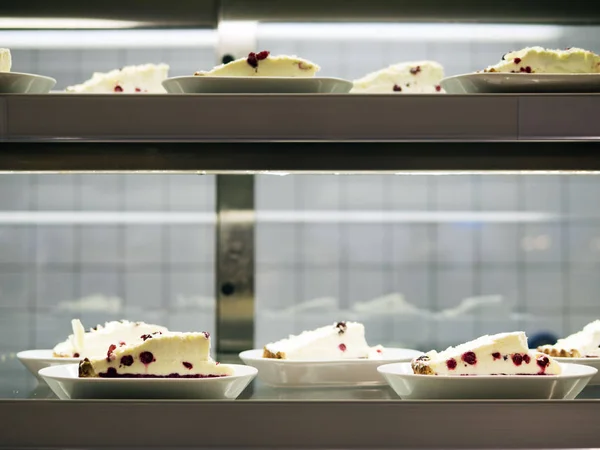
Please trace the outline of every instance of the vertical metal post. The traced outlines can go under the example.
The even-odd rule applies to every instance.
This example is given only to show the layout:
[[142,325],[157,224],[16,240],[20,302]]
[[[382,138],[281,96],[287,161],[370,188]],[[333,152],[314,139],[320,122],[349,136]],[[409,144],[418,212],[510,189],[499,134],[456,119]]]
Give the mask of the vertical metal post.
[[254,230],[255,224],[254,201],[254,175],[217,175],[217,263],[216,286],[217,297],[216,326],[216,348],[218,354],[237,353],[254,347]]

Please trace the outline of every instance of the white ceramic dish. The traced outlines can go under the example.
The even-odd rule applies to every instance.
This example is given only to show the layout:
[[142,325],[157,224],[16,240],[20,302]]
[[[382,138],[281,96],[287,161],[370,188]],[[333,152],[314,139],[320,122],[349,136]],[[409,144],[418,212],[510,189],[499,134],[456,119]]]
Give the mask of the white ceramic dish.
[[47,94],[56,85],[56,80],[52,78],[38,75],[12,72],[0,72],[0,94]]
[[588,384],[588,386],[600,386],[600,358],[568,358],[554,357],[555,360],[561,363],[574,364],[582,365],[591,367],[595,368],[599,371],[591,380]]
[[257,372],[255,368],[243,365],[231,364],[235,372],[232,376],[209,378],[78,378],[78,364],[71,364],[48,367],[41,369],[39,373],[44,379],[55,394],[61,399],[201,399],[232,400],[238,397],[254,378]]
[[548,74],[494,73],[472,73],[445,78],[440,84],[448,94],[496,93],[589,93],[600,92],[600,74]]
[[79,362],[79,358],[59,358],[53,356],[53,351],[44,349],[45,350],[28,350],[17,353],[17,357],[20,361],[38,380],[43,381],[39,374],[39,371],[44,368],[58,365],[71,364],[75,364]]
[[393,362],[411,361],[415,357],[422,355],[419,351],[407,349],[385,348],[384,356],[380,359],[360,359],[313,361],[297,361],[263,358],[263,350],[259,349],[244,351],[239,355],[243,362],[258,369],[258,378],[266,384],[277,387],[295,388],[334,387],[367,387],[385,385],[385,380],[378,374],[376,369],[381,365]]
[[228,93],[247,94],[253,93],[268,94],[298,94],[331,93],[341,94],[348,93],[353,86],[352,82],[337,78],[312,78],[258,77],[216,77],[194,76],[172,77],[162,82],[168,93],[207,94],[224,94]]
[[525,375],[503,376],[438,376],[414,374],[409,362],[379,366],[378,370],[385,378],[394,391],[404,400],[445,399],[573,399],[581,392],[596,373],[597,369],[587,366],[572,364],[561,364],[563,371],[562,375],[552,376],[529,376]]

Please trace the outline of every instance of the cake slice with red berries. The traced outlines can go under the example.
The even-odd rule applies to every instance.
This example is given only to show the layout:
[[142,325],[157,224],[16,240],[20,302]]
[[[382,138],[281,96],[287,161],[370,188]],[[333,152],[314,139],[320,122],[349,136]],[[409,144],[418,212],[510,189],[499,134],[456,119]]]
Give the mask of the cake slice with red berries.
[[555,357],[586,358],[596,358],[600,357],[600,319],[588,324],[580,331],[557,341],[556,345],[546,345],[538,347],[538,351],[542,352]]
[[12,59],[10,50],[5,48],[0,48],[0,72],[9,72],[11,71],[12,63]]
[[529,74],[533,73],[562,74],[577,74],[600,73],[600,56],[590,51],[578,48],[570,48],[563,50],[546,49],[541,47],[529,47],[517,51],[513,51],[508,53],[503,56],[501,61],[495,65],[487,67],[483,72],[494,73],[514,73]]
[[159,333],[143,336],[141,340],[132,344],[122,345],[118,343],[111,344],[103,357],[83,359],[79,365],[79,377],[126,378],[206,378],[233,375],[233,369],[229,366],[214,361],[210,356],[210,336],[208,332],[192,333],[169,332]]
[[161,83],[168,77],[169,66],[165,64],[143,64],[145,65],[128,66],[105,73],[94,73],[92,78],[81,84],[67,87],[66,91],[73,93],[102,93],[106,94],[113,93],[167,93]]
[[310,331],[305,331],[298,335],[267,344],[263,350],[263,358],[294,360],[332,360],[372,358],[380,357],[384,349],[380,346],[372,348],[366,343],[364,325],[354,322],[340,322]]
[[294,77],[305,78],[314,77],[316,73],[320,70],[319,66],[307,60],[294,56],[289,56],[283,55],[275,56],[271,55],[269,51],[262,51],[257,53],[252,52],[245,58],[241,58],[218,66],[209,71],[200,71],[195,73],[196,76],[215,77]]
[[404,94],[427,93],[443,93],[440,83],[444,76],[444,69],[439,63],[432,61],[422,61],[418,62],[407,62],[395,64],[372,73],[354,81],[351,93],[364,93],[368,94],[381,93],[385,93],[389,94],[394,93]]
[[472,341],[453,347],[441,352],[431,351],[413,360],[411,364],[414,374],[431,375],[557,375],[561,373],[561,366],[549,356],[542,353],[528,350],[527,338],[524,332],[514,332],[484,336]]

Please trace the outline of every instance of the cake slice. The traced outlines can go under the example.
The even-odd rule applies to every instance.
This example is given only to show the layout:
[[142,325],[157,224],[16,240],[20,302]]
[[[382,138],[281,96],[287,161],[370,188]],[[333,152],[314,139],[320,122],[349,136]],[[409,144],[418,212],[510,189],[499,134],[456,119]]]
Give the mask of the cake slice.
[[165,93],[166,91],[161,83],[168,77],[169,66],[165,64],[146,64],[144,65],[128,66],[105,73],[94,73],[92,78],[81,84],[67,87],[66,91],[73,93]]
[[319,66],[307,60],[294,56],[271,56],[269,51],[263,51],[256,53],[252,52],[245,58],[238,59],[218,66],[209,71],[200,71],[195,73],[196,76],[219,77],[299,77],[303,78],[314,77],[316,73],[320,70]]
[[5,48],[0,48],[0,72],[9,72],[11,71],[12,63],[12,59],[10,50]]
[[72,323],[73,334],[68,337],[67,340],[55,346],[52,353],[56,357],[78,358],[102,356],[106,354],[106,350],[112,343],[125,344],[140,340],[146,335],[150,335],[157,332],[168,332],[167,328],[161,326],[139,322],[131,322],[126,320],[107,322],[104,326],[98,325],[90,330],[86,333],[81,321],[73,318]]
[[600,357],[600,320],[597,320],[583,327],[583,330],[568,336],[563,339],[559,339],[555,345],[546,345],[538,347],[538,351],[556,357],[568,357],[572,358],[593,357]]
[[[364,326],[360,323],[350,322],[340,322],[310,331],[305,331],[298,335],[268,344],[263,349],[263,358],[295,360],[334,360],[364,358],[368,358],[373,352],[366,342]],[[376,348],[375,353],[381,353],[381,348]]]
[[557,50],[545,49],[541,47],[529,47],[521,50],[510,52],[504,55],[499,63],[485,69],[484,72],[519,73],[583,74],[588,73],[600,73],[600,56],[592,52],[578,48],[571,48],[564,50]]
[[233,374],[233,369],[226,365],[222,365],[210,358],[210,336],[208,332],[194,333],[166,332],[162,333],[158,332],[144,337],[141,341],[123,346],[116,342],[107,347],[103,357],[87,358],[81,361],[79,365],[79,377],[128,378],[198,378],[221,377]]
[[549,356],[528,349],[527,338],[524,332],[515,332],[484,336],[472,341],[453,347],[441,352],[431,351],[413,360],[411,364],[414,374],[431,375],[557,375],[561,373],[561,366]]
[[440,85],[441,80],[444,78],[444,69],[439,63],[432,61],[421,61],[419,62],[408,62],[396,64],[372,73],[354,81],[351,93],[403,93],[407,94],[412,93],[442,93],[443,91]]

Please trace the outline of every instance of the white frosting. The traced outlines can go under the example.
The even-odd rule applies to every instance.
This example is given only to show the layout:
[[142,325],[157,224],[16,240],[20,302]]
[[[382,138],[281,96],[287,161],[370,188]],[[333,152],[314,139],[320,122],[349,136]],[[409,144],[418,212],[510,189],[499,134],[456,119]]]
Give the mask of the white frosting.
[[94,73],[91,79],[79,85],[71,86],[66,89],[68,92],[79,93],[165,93],[166,91],[161,83],[168,77],[169,66],[165,64],[153,65],[155,64],[144,64],[146,65],[128,66],[105,73]]
[[65,341],[55,346],[53,351],[56,356],[65,357],[78,357],[74,355],[78,353],[80,358],[105,357],[109,346],[113,344],[119,345],[120,342],[128,343],[134,341],[139,341],[143,335],[151,334],[155,332],[168,332],[167,328],[160,326],[139,322],[119,321],[107,322],[104,326],[100,325],[86,333],[82,324],[77,318],[72,321],[73,334]]
[[[216,375],[221,376],[233,374],[233,369],[229,366],[216,363],[210,356],[210,337],[208,333],[194,333],[164,332],[133,343],[118,347],[111,352],[109,356],[105,353],[104,357],[98,357],[90,360],[96,374],[106,373],[109,368],[114,368],[119,375],[142,375],[165,376],[176,374],[184,376],[203,375]],[[144,357],[152,356],[152,361],[144,360],[143,352],[147,352]]]
[[[522,374],[538,374],[542,371],[537,361],[537,357],[549,359],[549,363],[543,372],[548,375],[561,373],[561,367],[548,356],[528,349],[527,338],[524,332],[514,332],[492,335],[486,335],[472,341],[454,347],[450,347],[443,352],[430,351],[424,355],[430,359],[422,361],[438,375],[476,375],[503,374],[507,375]],[[476,361],[464,355],[469,353],[474,353]],[[449,365],[447,361],[454,361],[456,366]],[[522,356],[527,355],[528,359]]]
[[440,82],[444,77],[444,69],[439,63],[432,61],[421,61],[417,62],[408,62],[396,64],[369,74],[362,78],[354,81],[354,86],[350,93],[442,93],[443,91],[440,86]]
[[229,77],[236,77],[240,76],[247,77],[255,76],[266,77],[314,77],[316,73],[320,70],[319,66],[307,60],[294,56],[288,56],[284,55],[276,56],[272,56],[269,54],[266,58],[258,60],[250,57],[250,61],[255,65],[249,64],[249,57],[238,59],[228,63],[220,65],[207,72],[200,71],[194,75],[198,76]]
[[268,344],[264,347],[273,354],[281,353],[285,355],[285,359],[294,360],[326,360],[368,358],[372,351],[365,339],[365,330],[363,325],[355,322],[345,322],[345,326],[340,323],[323,327],[310,331],[304,331],[299,335]]
[[587,356],[600,357],[600,320],[597,320],[583,327],[583,330],[558,340],[556,344],[552,346],[543,346],[544,349],[555,349],[559,351],[563,350],[567,352],[571,350],[577,350],[583,357]]
[[600,73],[600,56],[592,52],[577,48],[573,48],[565,50],[555,50],[545,49],[541,47],[533,47],[507,53],[499,63],[486,69],[485,72],[524,73],[546,73],[563,74],[568,73],[572,74],[581,73]]
[[12,63],[11,53],[9,49],[1,48],[0,49],[0,72],[9,72],[11,71]]

